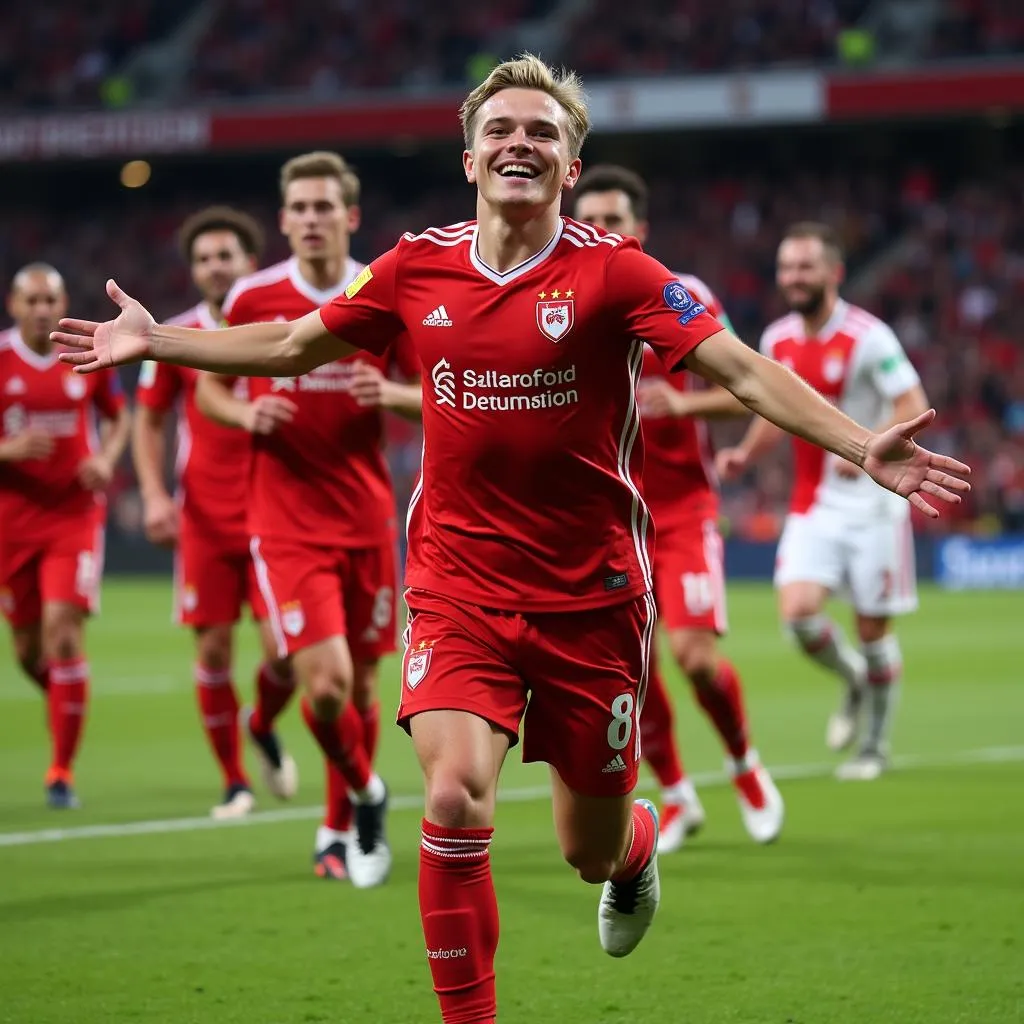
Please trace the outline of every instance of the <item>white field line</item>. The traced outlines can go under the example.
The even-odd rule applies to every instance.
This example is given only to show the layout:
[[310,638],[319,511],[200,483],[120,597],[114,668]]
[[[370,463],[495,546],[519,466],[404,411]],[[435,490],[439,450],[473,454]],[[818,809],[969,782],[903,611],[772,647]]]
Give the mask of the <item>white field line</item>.
[[[174,833],[317,819],[322,815],[322,804],[256,812],[244,818],[231,820],[217,820],[207,816],[156,820],[0,833],[0,848],[89,839]],[[954,752],[938,756],[906,755],[893,757],[892,767],[897,770],[912,770],[985,764],[1024,762],[1024,746],[1001,746]],[[773,777],[780,780],[812,779],[832,775],[835,763],[805,763],[770,767]],[[526,802],[549,797],[550,789],[547,785],[507,789],[499,793],[500,802]],[[391,798],[391,810],[419,810],[422,806],[422,795],[401,795]],[[725,785],[728,781],[722,772],[695,773],[692,778],[696,785],[705,787]],[[649,783],[640,787],[650,789]]]

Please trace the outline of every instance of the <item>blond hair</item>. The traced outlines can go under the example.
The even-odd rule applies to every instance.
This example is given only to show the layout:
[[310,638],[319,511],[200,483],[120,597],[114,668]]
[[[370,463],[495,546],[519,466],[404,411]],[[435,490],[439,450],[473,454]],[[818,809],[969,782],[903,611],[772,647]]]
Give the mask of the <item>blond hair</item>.
[[575,72],[564,69],[555,70],[534,54],[524,53],[515,59],[501,63],[493,69],[485,80],[468,95],[460,110],[466,149],[472,149],[477,117],[484,103],[501,91],[512,88],[540,90],[553,98],[565,111],[568,122],[568,140],[571,158],[577,158],[590,128],[590,118],[582,82]]
[[314,151],[291,158],[282,166],[280,177],[280,187],[283,198],[290,183],[297,180],[311,178],[333,178],[340,183],[343,201],[346,206],[358,205],[360,193],[360,182],[358,177],[342,156],[331,151]]

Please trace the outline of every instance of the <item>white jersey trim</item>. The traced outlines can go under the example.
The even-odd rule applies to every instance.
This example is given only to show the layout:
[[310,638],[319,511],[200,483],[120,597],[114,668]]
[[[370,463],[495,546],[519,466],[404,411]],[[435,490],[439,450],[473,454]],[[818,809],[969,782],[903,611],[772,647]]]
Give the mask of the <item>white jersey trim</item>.
[[470,262],[481,275],[499,286],[505,286],[525,275],[547,260],[554,251],[563,235],[565,223],[561,218],[552,237],[540,251],[506,272],[498,272],[485,263],[479,255],[478,248],[478,237],[479,225],[474,225],[470,253]]
[[629,350],[628,364],[630,395],[619,443],[617,466],[618,474],[632,494],[630,524],[638,562],[646,590],[653,589],[653,573],[647,543],[647,534],[650,521],[649,510],[629,472],[634,444],[640,429],[640,416],[636,393],[643,362],[644,342],[635,338]]
[[9,335],[10,347],[21,360],[36,370],[45,371],[54,366],[58,361],[58,352],[55,346],[48,355],[40,354],[31,349],[23,339],[18,328],[13,328]]

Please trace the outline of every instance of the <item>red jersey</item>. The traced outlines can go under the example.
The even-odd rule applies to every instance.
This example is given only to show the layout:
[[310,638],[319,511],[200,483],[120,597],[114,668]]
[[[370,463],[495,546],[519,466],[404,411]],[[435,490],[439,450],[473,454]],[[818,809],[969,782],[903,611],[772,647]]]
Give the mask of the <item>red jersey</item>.
[[[200,371],[186,367],[147,361],[141,365],[135,400],[141,405],[164,413],[177,407],[177,435],[176,474],[184,527],[200,535],[229,544],[234,548],[248,548],[246,513],[251,456],[250,436],[244,431],[226,427],[204,416],[195,403],[195,391]],[[204,301],[167,322],[184,327],[210,329],[218,327]]]
[[29,542],[44,539],[66,526],[68,519],[80,519],[92,512],[100,513],[105,505],[105,496],[86,489],[77,480],[80,464],[99,449],[96,414],[114,420],[124,406],[124,398],[116,372],[108,369],[89,375],[74,374],[71,367],[58,361],[56,350],[42,357],[27,346],[15,327],[0,334],[0,430],[6,439],[30,427],[51,436],[56,444],[49,458],[0,463],[0,527],[6,535]]
[[[358,359],[375,364],[384,373],[390,368],[392,352],[408,376],[419,373],[400,343],[390,349],[393,334],[371,357],[364,354],[324,365],[301,377],[253,378],[249,381],[250,398],[277,393],[296,403],[298,410],[292,422],[280,425],[272,435],[253,437],[254,460],[249,503],[249,532],[261,537],[297,539],[306,543],[353,548],[372,547],[392,540],[396,534],[394,497],[390,475],[382,452],[383,420],[380,410],[361,408],[348,396],[352,365]],[[334,288],[319,292],[302,277],[294,258],[238,280],[224,303],[224,316],[230,325],[300,318],[341,295],[364,268],[350,259],[341,282]]]
[[[655,417],[644,415],[643,426],[646,455],[644,474],[644,493],[659,529],[663,535],[670,530],[688,528],[696,521],[716,518],[718,506],[718,484],[714,469],[707,422],[699,418]],[[668,374],[664,364],[649,346],[645,349],[643,380],[663,379],[678,390],[685,391],[705,386],[703,380],[691,374]],[[680,284],[712,316],[721,321],[724,316],[722,304],[708,286],[698,278],[690,275],[677,275]]]
[[326,328],[348,342],[377,352],[406,330],[427,376],[423,407],[424,449],[422,475],[410,508],[407,585],[489,607],[521,611],[577,610],[624,602],[650,590],[653,528],[641,494],[643,451],[636,391],[646,340],[670,369],[721,326],[685,293],[674,276],[632,241],[562,217],[550,242],[532,258],[502,274],[487,266],[478,255],[474,221],[408,235],[371,265],[344,294],[320,310]]

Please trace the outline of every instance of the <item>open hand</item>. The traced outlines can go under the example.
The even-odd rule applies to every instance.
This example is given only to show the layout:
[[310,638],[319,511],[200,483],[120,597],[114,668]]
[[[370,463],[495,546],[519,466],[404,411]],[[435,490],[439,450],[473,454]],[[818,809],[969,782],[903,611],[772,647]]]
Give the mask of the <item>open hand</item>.
[[89,373],[114,366],[140,361],[148,356],[155,321],[149,312],[136,300],[127,295],[111,278],[106,285],[107,294],[120,307],[121,312],[115,319],[101,323],[64,317],[59,322],[60,330],[50,334],[52,342],[77,350],[60,354],[59,360],[72,365],[76,373]]
[[352,371],[349,381],[349,392],[358,406],[365,408],[387,408],[391,406],[392,383],[376,366],[360,361],[352,363]]
[[962,495],[970,492],[970,483],[964,478],[972,472],[968,466],[950,457],[933,453],[915,443],[914,436],[934,420],[936,413],[934,409],[930,409],[910,421],[898,424],[881,434],[874,436],[866,448],[863,470],[882,486],[904,497],[921,512],[932,518],[938,518],[939,512],[923,495],[929,495],[951,504],[960,503]]
[[684,417],[691,414],[687,394],[672,386],[668,381],[660,379],[643,383],[638,392],[641,414],[651,418]]

